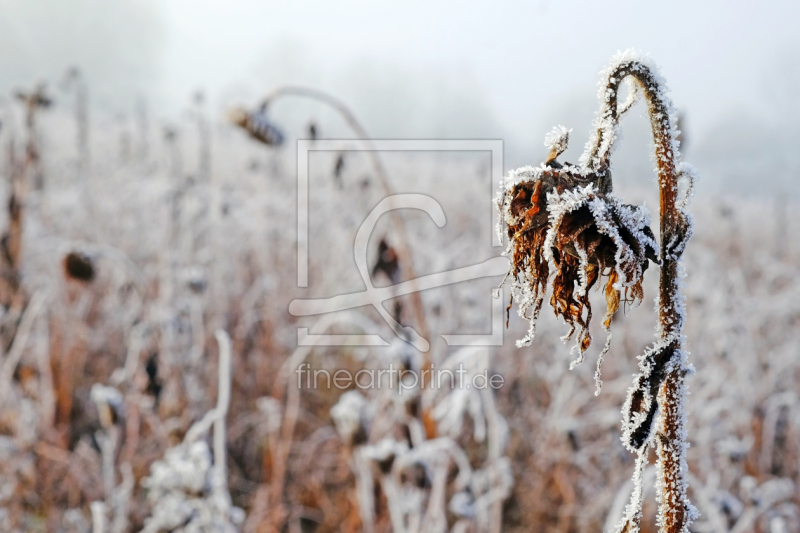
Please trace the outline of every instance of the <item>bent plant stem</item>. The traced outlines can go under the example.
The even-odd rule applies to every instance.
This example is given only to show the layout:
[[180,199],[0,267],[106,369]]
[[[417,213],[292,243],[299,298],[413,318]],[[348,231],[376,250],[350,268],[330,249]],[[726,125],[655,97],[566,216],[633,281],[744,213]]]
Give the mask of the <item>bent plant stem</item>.
[[10,320],[6,319],[9,325],[8,330],[4,332],[3,349],[9,348],[16,335],[17,322],[28,304],[28,299],[21,282],[21,263],[22,259],[24,211],[28,188],[32,180],[35,185],[43,179],[39,148],[36,135],[36,117],[38,111],[51,105],[51,101],[44,93],[44,86],[40,85],[35,90],[28,92],[18,91],[16,97],[25,109],[26,140],[24,160],[20,163],[17,162],[13,139],[9,146],[10,180],[9,194],[7,202],[8,220],[8,227],[0,244],[2,256],[0,277],[3,281],[0,285],[0,303],[9,313]]
[[18,313],[24,305],[24,298],[21,293],[20,276],[20,268],[22,249],[23,222],[25,199],[25,181],[24,176],[31,162],[29,151],[22,166],[15,162],[12,157],[11,183],[7,207],[8,211],[9,224],[5,241],[5,260],[7,268],[5,275],[8,293],[4,298],[4,305]]
[[[660,249],[661,261],[658,309],[658,340],[666,348],[661,353],[670,357],[668,361],[656,361],[656,366],[664,365],[665,377],[659,387],[658,402],[660,417],[656,427],[656,440],[658,460],[659,525],[663,533],[681,533],[687,531],[693,509],[687,497],[687,468],[685,454],[686,443],[684,402],[685,392],[685,379],[689,368],[684,359],[682,331],[684,303],[679,290],[680,258],[690,233],[688,221],[676,205],[679,175],[676,163],[676,146],[673,142],[673,132],[668,105],[664,102],[661,83],[647,66],[637,61],[628,61],[620,64],[609,76],[607,91],[613,101],[609,107],[611,123],[615,126],[618,120],[616,97],[621,81],[631,76],[641,88],[646,100],[654,139],[660,194]],[[614,133],[607,128],[598,131],[597,143],[591,156],[598,166],[608,168],[610,150],[607,136]],[[639,514],[633,523],[625,523],[623,531],[638,531]]]
[[[297,86],[283,86],[276,89],[265,98],[262,103],[262,109],[282,96],[295,96],[309,98],[326,104],[336,110],[359,137],[360,141],[364,144],[384,193],[388,198],[395,194],[389,181],[387,173],[369,135],[350,109],[341,101],[322,91],[307,87]],[[408,273],[409,283],[413,284],[416,277],[413,265],[409,241],[402,217],[393,209],[388,212],[393,227],[398,237],[397,245],[401,263]],[[424,314],[424,308],[421,297],[418,291],[412,291],[411,295],[415,319],[420,330],[420,335],[426,339],[430,339]],[[430,361],[426,354],[423,368],[429,368]]]

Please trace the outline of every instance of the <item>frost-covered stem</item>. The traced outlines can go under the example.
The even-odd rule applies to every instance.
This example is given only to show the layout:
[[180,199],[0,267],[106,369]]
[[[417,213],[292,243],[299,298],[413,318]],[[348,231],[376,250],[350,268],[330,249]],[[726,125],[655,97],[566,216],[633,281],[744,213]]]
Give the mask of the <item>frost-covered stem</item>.
[[112,385],[117,386],[128,381],[134,377],[139,361],[143,339],[145,335],[149,330],[151,326],[148,322],[142,322],[132,327],[129,334],[128,349],[124,366],[112,373],[111,380]]
[[112,506],[114,514],[114,518],[111,524],[111,533],[125,533],[128,529],[128,509],[135,482],[131,465],[129,462],[124,462],[120,467],[120,471],[122,475],[122,483],[116,488],[112,497]]
[[428,499],[428,506],[423,517],[423,522],[433,530],[440,528],[440,530],[446,530],[446,519],[445,515],[446,503],[446,496],[445,492],[447,487],[448,465],[439,463],[435,465],[432,480],[432,484]]
[[[290,95],[309,98],[326,104],[336,110],[359,137],[371,159],[375,172],[387,198],[394,195],[387,173],[368,133],[352,112],[343,102],[324,92],[313,88],[287,85],[277,88],[265,98],[262,104],[263,109],[280,97]],[[388,214],[398,237],[397,246],[402,267],[407,272],[408,282],[414,286],[416,277],[413,265],[408,236],[402,219],[394,210],[390,210]],[[428,340],[429,336],[424,313],[424,308],[419,291],[410,292],[415,318],[422,337]]]
[[11,389],[14,372],[21,358],[27,343],[30,332],[43,306],[47,299],[47,294],[42,291],[35,293],[30,304],[25,310],[7,355],[0,368],[0,400],[5,401],[6,396]]
[[51,365],[49,348],[50,344],[49,335],[49,327],[43,327],[39,336],[41,345],[37,350],[37,365],[40,377],[39,387],[40,407],[40,428],[45,431],[49,431],[52,428],[55,421],[56,407],[56,403],[53,374]]
[[225,507],[224,511],[228,511],[231,503],[227,487],[226,466],[226,430],[225,417],[229,408],[231,381],[231,340],[225,331],[220,329],[215,334],[219,347],[219,380],[216,412],[217,416],[214,425],[213,439],[214,459],[213,488],[217,502]]
[[684,310],[683,299],[679,290],[679,261],[689,235],[689,228],[684,216],[676,206],[679,175],[676,162],[678,152],[677,131],[671,120],[672,103],[666,95],[666,87],[658,74],[640,60],[632,59],[620,62],[609,72],[605,93],[606,100],[600,114],[600,125],[588,164],[600,172],[607,170],[618,121],[617,98],[620,84],[626,77],[632,77],[641,88],[647,103],[654,140],[660,192],[660,251],[661,261],[658,315],[659,320],[658,337],[668,348],[660,353],[672,358],[666,365],[667,375],[660,387],[658,398],[660,416],[656,431],[658,458],[659,525],[663,533],[683,533],[687,531],[693,509],[687,498],[685,412],[684,406],[686,366],[682,343],[682,331]]
[[373,533],[374,529],[375,515],[375,490],[372,472],[367,458],[364,457],[362,450],[356,449],[353,455],[352,460],[353,469],[356,480],[356,494],[359,505],[362,524],[362,530],[366,533]]
[[105,529],[105,523],[106,519],[105,514],[105,506],[103,502],[100,501],[96,501],[91,503],[90,507],[91,511],[93,528],[92,526],[92,533],[104,533]]
[[[499,420],[500,416],[497,412],[492,391],[488,389],[482,389],[481,393],[485,408],[485,414],[487,422],[488,447],[489,463],[494,464],[501,459],[502,453],[502,437],[499,425]],[[502,499],[498,499],[491,504],[490,513],[490,533],[499,533],[502,529]]]
[[203,320],[203,308],[199,297],[195,296],[190,303],[192,332],[191,363],[194,368],[198,368],[203,355],[205,340],[205,336]]
[[398,508],[398,504],[402,499],[401,492],[395,481],[391,475],[383,476],[381,485],[387,498],[389,513],[393,532],[406,533],[405,522],[401,513]]
[[89,162],[89,145],[88,141],[89,133],[88,106],[88,89],[87,84],[81,72],[76,68],[70,68],[66,75],[65,84],[67,88],[74,87],[75,93],[74,111],[77,130],[76,140],[78,159],[78,168],[81,173],[85,171]]
[[661,411],[657,432],[657,451],[659,459],[657,465],[660,501],[659,506],[659,524],[665,533],[687,533],[692,508],[687,496],[688,483],[686,477],[688,469],[685,456],[686,444],[684,397],[686,393],[684,369],[677,365],[668,375],[659,393],[659,403]]
[[204,106],[203,108],[204,99],[201,92],[195,96],[196,114],[199,143],[200,143],[197,175],[200,181],[205,182],[209,180],[211,172],[211,138],[209,125],[204,114]]
[[79,154],[79,164],[82,171],[85,171],[89,163],[89,143],[88,139],[89,135],[88,104],[88,90],[85,81],[81,80],[76,89],[76,119],[78,126],[78,134],[77,139]]
[[650,450],[649,444],[645,444],[639,452],[637,458],[633,478],[633,491],[631,495],[631,501],[625,509],[623,525],[617,530],[621,533],[631,533],[638,530],[642,514],[642,507],[644,490],[643,483],[643,477]]
[[[217,444],[217,421],[222,419],[223,437],[224,435],[224,420],[229,406],[231,382],[231,358],[230,341],[227,333],[222,330],[216,330],[215,335],[220,347],[219,362],[217,406],[206,414],[203,418],[191,426],[184,437],[184,443],[192,443],[208,432],[213,425],[215,429],[215,441],[214,446],[216,454],[218,449]],[[224,439],[222,451],[224,454]]]
[[19,292],[19,269],[22,252],[22,239],[25,196],[25,175],[28,164],[28,158],[22,166],[12,161],[10,190],[8,201],[8,215],[9,223],[7,232],[8,238],[7,248],[12,288],[15,292]]
[[23,161],[18,161],[13,137],[9,140],[8,153],[10,181],[7,201],[8,225],[5,236],[7,241],[5,245],[7,258],[5,262],[8,271],[6,275],[9,293],[3,304],[19,313],[19,308],[24,305],[19,272],[22,253],[22,241],[25,203],[27,190],[27,181],[26,176],[31,166],[35,164],[37,152],[31,146],[35,147],[32,130],[33,126],[33,112],[30,105],[27,106],[28,143]]
[[112,426],[96,433],[96,437],[101,451],[102,477],[103,482],[104,496],[107,501],[111,500],[116,485],[115,466],[115,454],[118,438],[118,427]]

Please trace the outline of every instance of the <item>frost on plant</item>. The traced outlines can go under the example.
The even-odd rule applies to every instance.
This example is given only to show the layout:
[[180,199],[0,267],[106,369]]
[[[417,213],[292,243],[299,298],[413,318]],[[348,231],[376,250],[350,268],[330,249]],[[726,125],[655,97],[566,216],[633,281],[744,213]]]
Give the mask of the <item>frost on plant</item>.
[[341,396],[337,404],[330,411],[331,417],[339,434],[346,443],[357,444],[363,443],[366,436],[366,426],[371,414],[370,406],[365,398],[358,391],[349,391]]
[[[610,321],[622,304],[638,304],[643,298],[642,279],[650,260],[661,267],[660,288],[657,300],[659,322],[656,343],[639,358],[639,370],[623,407],[622,438],[625,447],[638,454],[632,500],[617,531],[631,533],[639,530],[642,497],[641,476],[651,444],[658,446],[658,522],[662,532],[685,533],[697,513],[686,497],[687,483],[685,413],[686,377],[692,372],[683,347],[684,302],[679,292],[682,269],[679,262],[691,233],[691,218],[685,212],[697,173],[691,166],[680,163],[675,113],[664,81],[653,63],[630,50],[616,55],[602,73],[599,92],[600,106],[593,132],[578,165],[556,161],[567,145],[569,131],[561,125],[548,134],[544,143],[551,150],[546,162],[538,167],[525,167],[509,174],[499,191],[500,227],[509,239],[507,253],[511,258],[512,299],[518,302],[520,315],[530,320],[529,334],[517,344],[524,347],[532,342],[536,321],[549,288],[552,310],[570,326],[565,341],[577,333],[578,364],[591,343],[589,328],[593,312],[588,293],[601,279],[607,304],[603,325],[609,336],[599,358],[595,379],[599,393],[601,363],[610,346]],[[647,103],[655,145],[655,157],[661,195],[660,244],[650,228],[650,218],[644,207],[626,205],[612,191],[610,158],[619,135],[619,117],[631,107],[640,95]],[[629,97],[622,105],[617,101],[622,80],[630,84]],[[684,195],[679,199],[679,182],[687,180]]]
[[658,262],[657,244],[650,228],[650,217],[646,209],[625,204],[612,193],[609,172],[602,173],[568,164],[562,165],[553,159],[538,168],[527,167],[514,172],[506,179],[499,200],[501,215],[509,241],[508,253],[512,259],[513,298],[518,301],[520,314],[531,321],[530,332],[518,345],[530,344],[553,270],[551,305],[556,315],[561,317],[571,327],[565,339],[571,338],[577,329],[577,346],[581,358],[592,342],[589,327],[592,317],[592,310],[588,292],[602,279],[607,305],[603,327],[609,328],[611,319],[622,303],[637,304],[641,301],[643,274],[650,261]]
[[[183,532],[233,533],[237,531],[236,525],[244,520],[244,511],[232,506],[226,480],[225,418],[229,407],[231,382],[230,377],[231,353],[230,340],[224,331],[218,330],[216,334],[220,349],[219,388],[216,408],[212,410],[192,426],[180,444],[167,450],[163,459],[152,464],[150,471],[150,476],[142,481],[143,487],[148,490],[148,499],[152,507],[152,514],[145,522],[143,533],[156,533],[164,531]],[[214,431],[214,442],[213,459],[208,444],[202,439],[213,425]]]
[[[502,503],[511,493],[513,482],[511,463],[504,453],[508,440],[508,425],[496,408],[492,390],[472,388],[451,388],[449,383],[438,387],[397,390],[392,388],[366,394],[354,390],[342,394],[330,413],[337,430],[350,455],[363,531],[428,532],[461,531],[492,532],[501,530]],[[442,370],[463,369],[467,381],[489,369],[490,351],[483,347],[471,346],[456,351],[441,364]],[[473,428],[471,435],[463,430],[468,417]],[[468,444],[470,440],[483,452],[478,453]]]
[[569,135],[572,129],[568,129],[562,125],[554,127],[545,137],[544,145],[551,150],[548,156],[548,161],[554,160],[568,148]]

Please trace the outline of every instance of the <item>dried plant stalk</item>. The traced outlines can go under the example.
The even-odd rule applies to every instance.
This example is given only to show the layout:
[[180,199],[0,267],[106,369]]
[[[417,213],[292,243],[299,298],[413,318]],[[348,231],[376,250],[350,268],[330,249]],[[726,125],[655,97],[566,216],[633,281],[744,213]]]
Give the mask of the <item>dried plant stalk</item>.
[[[688,526],[696,513],[686,497],[685,423],[684,404],[686,376],[693,371],[687,362],[682,333],[684,306],[679,290],[680,258],[691,235],[691,218],[682,210],[688,201],[696,170],[678,161],[679,154],[674,112],[665,84],[654,65],[631,50],[615,56],[603,73],[600,90],[601,108],[595,124],[596,129],[578,166],[556,161],[567,146],[569,130],[559,125],[544,140],[550,151],[547,161],[539,167],[526,167],[512,173],[500,190],[499,205],[508,235],[514,298],[519,302],[520,314],[532,321],[529,333],[518,345],[530,344],[549,283],[551,265],[556,267],[550,302],[555,312],[571,327],[566,340],[579,328],[576,348],[581,354],[574,364],[580,363],[591,342],[589,329],[592,313],[587,291],[605,276],[606,316],[603,324],[607,331],[621,301],[636,303],[643,298],[642,281],[649,259],[660,264],[660,285],[658,303],[659,326],[655,345],[640,357],[639,370],[623,408],[623,444],[639,456],[633,481],[637,486],[624,519],[616,531],[638,532],[641,515],[641,472],[654,439],[658,449],[659,526],[664,533],[688,532]],[[660,193],[660,244],[656,244],[645,209],[623,204],[612,192],[610,156],[618,135],[619,117],[631,107],[640,93],[646,100],[654,138]],[[630,99],[620,105],[617,98],[622,81],[632,79]],[[596,378],[599,393],[601,363],[610,346],[611,333],[599,357]],[[685,197],[678,201],[680,178],[690,179]],[[655,440],[653,435],[654,419],[660,411]]]
[[[244,130],[253,138],[269,146],[277,146],[283,142],[283,136],[276,126],[272,124],[267,115],[268,107],[281,97],[290,96],[306,98],[320,102],[337,111],[356,134],[371,160],[376,175],[386,197],[390,199],[395,194],[386,171],[370,136],[351,110],[340,100],[322,91],[308,87],[286,85],[273,90],[263,101],[257,111],[251,112],[238,108],[230,112],[229,119]],[[397,246],[401,264],[409,279],[408,283],[414,286],[416,277],[413,264],[411,250],[408,244],[409,240],[402,217],[392,209],[388,213],[392,225],[397,235]],[[419,291],[410,292],[414,316],[421,338],[417,347],[423,352],[428,352],[430,348],[428,343],[429,333],[423,304]],[[423,368],[430,368],[430,362],[426,353]]]
[[[659,509],[659,524],[662,531],[672,533],[688,531],[688,525],[696,512],[687,497],[685,448],[685,377],[692,369],[686,362],[682,332],[685,310],[679,284],[681,269],[679,262],[691,233],[691,220],[678,206],[678,184],[681,174],[676,163],[679,154],[676,128],[671,119],[672,112],[670,99],[666,95],[666,87],[656,70],[638,58],[623,57],[609,73],[606,87],[608,118],[615,126],[618,121],[616,99],[621,81],[629,76],[639,85],[647,103],[654,140],[660,192],[660,250],[661,262],[658,306],[659,328],[656,349],[650,350],[642,362],[646,365],[639,379],[647,373],[649,389],[658,388],[658,397],[651,404],[659,406],[660,416],[657,432]],[[603,150],[603,146],[611,143],[608,128],[601,127],[597,134],[596,155],[602,165],[608,165],[609,150]],[[649,422],[641,425],[650,434]],[[641,390],[634,385],[632,397]],[[646,415],[652,420],[654,407]],[[633,409],[628,413],[642,413]],[[634,409],[636,402],[629,402]]]

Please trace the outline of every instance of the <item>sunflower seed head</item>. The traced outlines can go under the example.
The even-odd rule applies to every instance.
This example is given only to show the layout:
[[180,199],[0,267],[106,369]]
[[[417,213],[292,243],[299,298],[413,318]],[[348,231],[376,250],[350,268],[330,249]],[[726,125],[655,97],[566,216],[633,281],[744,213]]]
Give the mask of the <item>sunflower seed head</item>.
[[[596,174],[568,165],[560,166],[544,165],[535,169],[523,169],[517,179],[511,179],[500,202],[512,260],[511,272],[516,290],[515,295],[523,315],[531,308],[532,314],[524,316],[533,321],[537,317],[549,285],[551,292],[550,303],[556,315],[562,318],[571,328],[564,340],[568,340],[578,331],[576,347],[582,355],[591,344],[589,329],[592,313],[588,292],[600,279],[604,280],[607,307],[604,325],[608,330],[613,315],[623,303],[639,304],[643,296],[642,277],[649,260],[658,261],[656,241],[649,227],[650,219],[645,209],[624,204],[610,192],[608,173]],[[557,128],[547,137],[553,139],[556,152],[565,145],[568,132],[565,128]],[[550,272],[556,273],[550,282]]]
[[229,111],[228,116],[229,121],[243,129],[254,139],[268,146],[279,146],[283,143],[284,139],[283,133],[270,121],[265,109],[261,109],[254,112],[250,112],[242,108],[235,108]]

